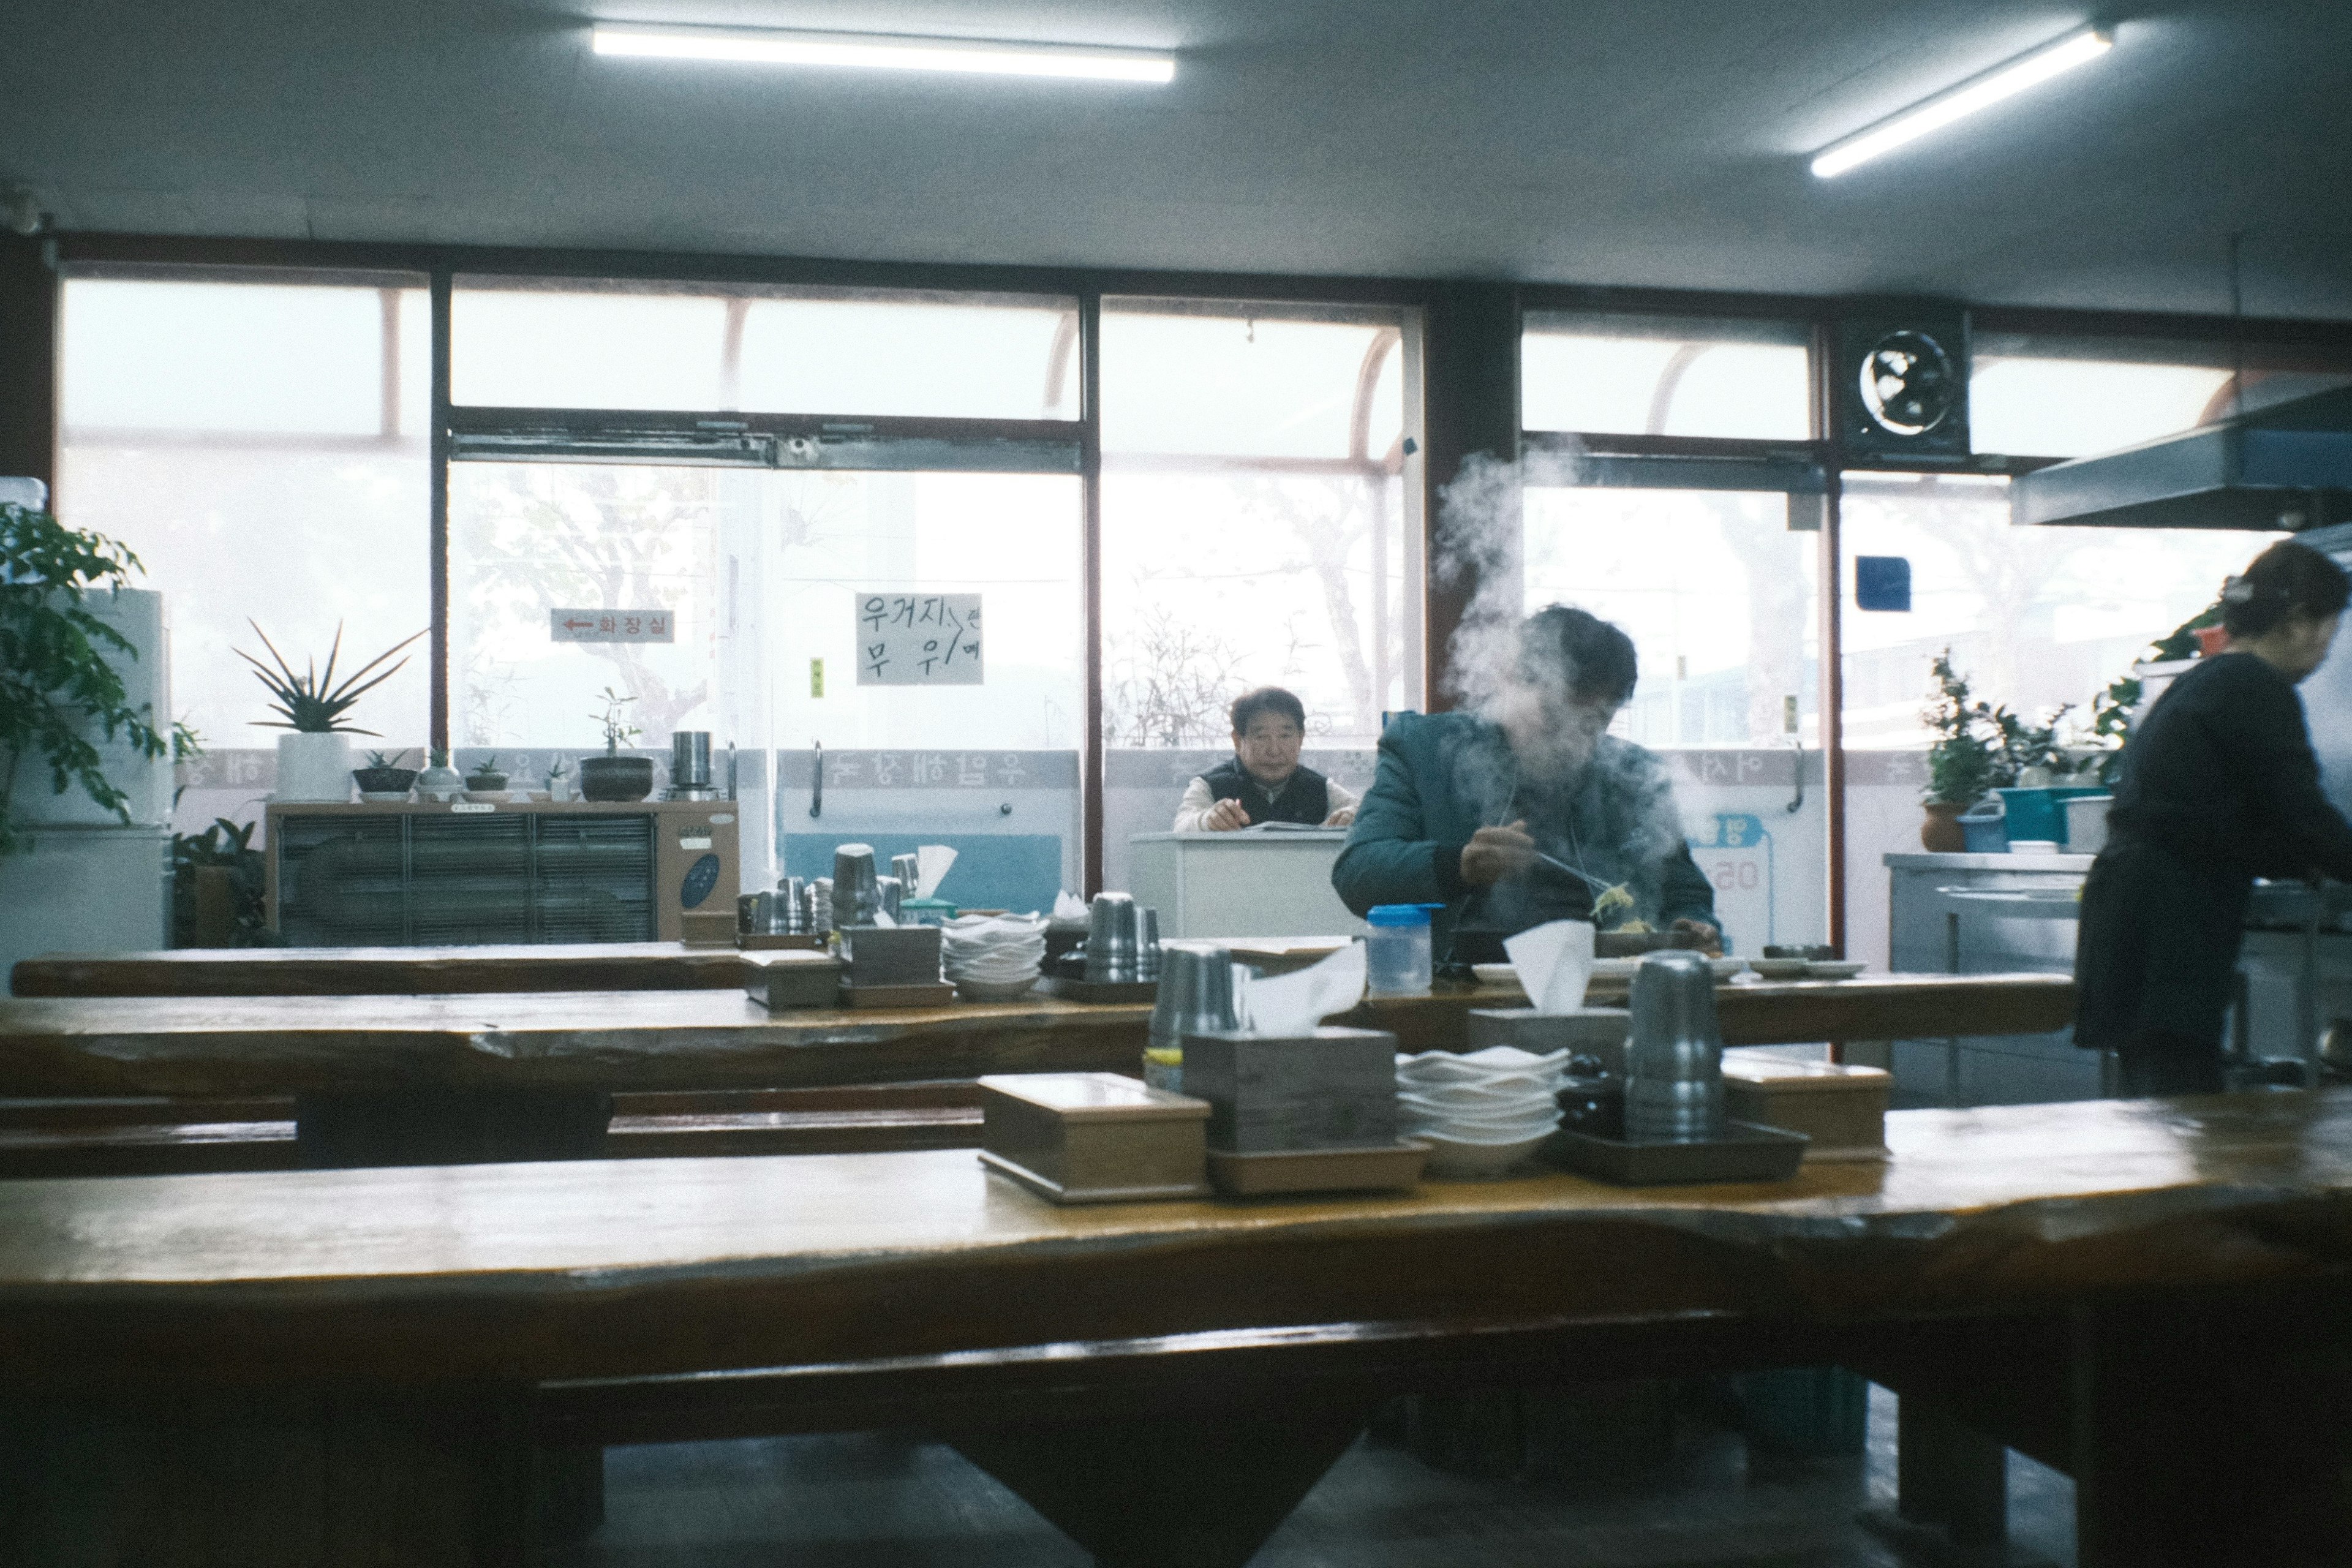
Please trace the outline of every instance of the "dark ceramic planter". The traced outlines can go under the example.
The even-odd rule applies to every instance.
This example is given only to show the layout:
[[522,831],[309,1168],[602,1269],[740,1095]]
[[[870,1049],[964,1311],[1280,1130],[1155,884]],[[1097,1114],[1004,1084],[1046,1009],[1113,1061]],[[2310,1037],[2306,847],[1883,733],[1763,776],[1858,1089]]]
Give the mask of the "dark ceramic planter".
[[509,776],[503,773],[478,773],[466,775],[466,786],[470,791],[484,793],[493,793],[509,789]]
[[352,775],[360,790],[364,793],[378,794],[399,794],[407,792],[414,786],[418,772],[411,769],[369,767],[352,770]]
[[651,758],[619,756],[584,758],[578,766],[583,797],[591,802],[631,802],[644,799],[652,792],[654,774]]
[[1969,808],[1961,804],[1937,801],[1927,803],[1921,834],[1923,847],[1931,853],[1962,853],[1966,847],[1966,834],[1957,818]]

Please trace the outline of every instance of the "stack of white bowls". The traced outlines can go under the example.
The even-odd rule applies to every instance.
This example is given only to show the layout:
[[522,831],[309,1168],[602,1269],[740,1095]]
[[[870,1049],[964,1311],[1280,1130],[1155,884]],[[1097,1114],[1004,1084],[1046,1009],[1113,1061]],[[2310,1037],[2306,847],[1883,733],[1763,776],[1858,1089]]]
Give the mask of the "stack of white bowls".
[[1039,976],[1045,954],[1046,920],[1034,915],[971,916],[943,922],[941,948],[943,972],[967,1001],[1009,1001],[1028,992]]
[[1568,1069],[1569,1049],[1539,1056],[1507,1046],[1496,1046],[1467,1055],[1436,1050],[1396,1057],[1401,1131],[1431,1145],[1430,1172],[1438,1176],[1477,1177],[1497,1175],[1530,1155],[1559,1125],[1562,1114],[1556,1099]]

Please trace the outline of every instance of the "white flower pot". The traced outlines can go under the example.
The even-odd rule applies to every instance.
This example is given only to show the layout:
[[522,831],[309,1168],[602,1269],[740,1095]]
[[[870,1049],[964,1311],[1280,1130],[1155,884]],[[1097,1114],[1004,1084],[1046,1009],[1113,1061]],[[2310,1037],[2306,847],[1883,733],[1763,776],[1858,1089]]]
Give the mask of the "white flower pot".
[[352,789],[351,752],[347,736],[341,732],[312,733],[296,731],[280,736],[278,742],[277,778],[272,798],[279,802],[344,803],[350,800]]

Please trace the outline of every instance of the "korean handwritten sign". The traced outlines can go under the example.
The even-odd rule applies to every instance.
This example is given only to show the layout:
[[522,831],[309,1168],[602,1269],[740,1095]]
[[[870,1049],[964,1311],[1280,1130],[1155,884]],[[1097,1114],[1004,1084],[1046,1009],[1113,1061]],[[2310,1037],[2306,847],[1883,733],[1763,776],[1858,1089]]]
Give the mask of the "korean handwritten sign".
[[674,643],[676,613],[666,609],[557,608],[551,610],[551,637],[556,642],[599,643],[632,642]]
[[976,593],[936,595],[866,592],[856,595],[857,681],[860,685],[982,684],[982,595]]

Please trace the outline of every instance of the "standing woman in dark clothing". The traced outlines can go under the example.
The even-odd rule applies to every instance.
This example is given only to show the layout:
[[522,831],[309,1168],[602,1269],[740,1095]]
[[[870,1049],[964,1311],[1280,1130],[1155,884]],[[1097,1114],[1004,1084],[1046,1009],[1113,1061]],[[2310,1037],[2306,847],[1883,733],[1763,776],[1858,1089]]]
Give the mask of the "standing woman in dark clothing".
[[2076,964],[2079,1047],[2118,1050],[2126,1097],[2220,1091],[2222,1033],[2253,879],[2352,878],[2352,827],[2321,792],[2318,767],[2295,687],[2325,661],[2352,586],[2338,565],[2314,549],[2286,541],[2270,547],[2223,589],[2222,603],[2231,651],[2203,658],[2168,689],[2137,726],[2125,752],[2105,847],[2084,886]]

